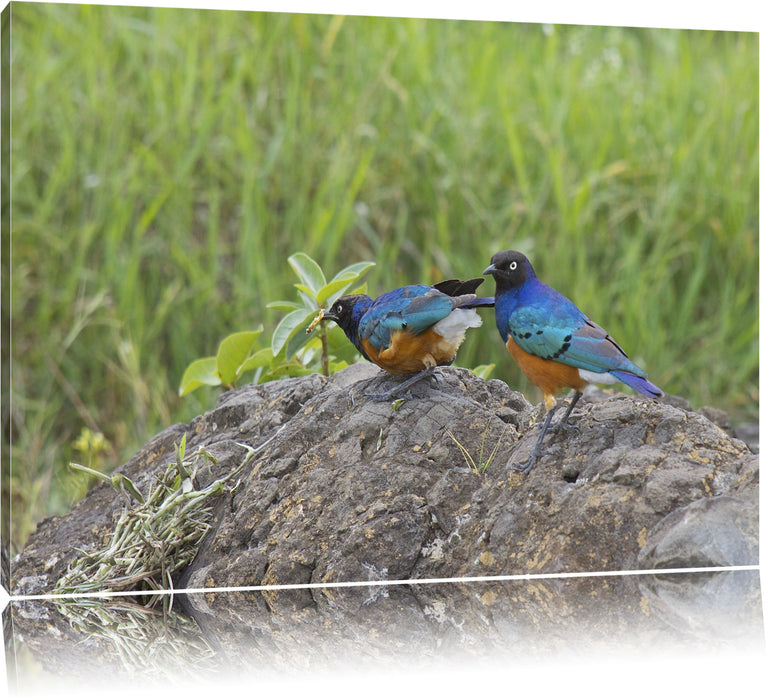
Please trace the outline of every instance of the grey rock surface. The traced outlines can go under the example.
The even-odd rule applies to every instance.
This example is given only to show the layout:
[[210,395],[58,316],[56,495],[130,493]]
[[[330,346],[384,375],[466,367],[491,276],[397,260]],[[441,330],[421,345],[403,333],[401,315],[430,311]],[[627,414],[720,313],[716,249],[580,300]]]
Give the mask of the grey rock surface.
[[[213,673],[342,667],[354,662],[393,668],[395,663],[425,664],[439,658],[519,658],[629,648],[739,647],[763,642],[759,572],[750,570],[703,574],[670,574],[399,584],[395,581],[758,564],[758,456],[702,414],[689,411],[676,397],[665,404],[592,389],[574,412],[579,432],[562,433],[547,443],[555,449],[526,475],[506,468],[511,457],[527,458],[537,437],[544,414],[499,380],[484,381],[465,369],[444,368],[433,381],[414,385],[413,398],[397,403],[368,401],[363,394],[384,389],[394,380],[363,362],[327,378],[317,375],[243,387],[223,394],[212,411],[161,432],[121,469],[145,493],[173,456],[184,433],[188,452],[205,446],[218,462],[197,474],[198,487],[231,474],[227,489],[212,511],[210,530],[193,561],[173,583],[188,590],[165,615],[128,601],[58,605],[47,601],[20,600],[7,607],[15,642],[25,644],[46,671],[92,678],[94,674],[158,677],[175,671],[190,679]],[[43,520],[11,567],[12,592],[17,595],[48,594],[79,550],[93,552],[107,541],[125,498],[100,484],[65,515]],[[341,582],[372,582],[359,587],[328,587]],[[226,593],[206,590],[213,587],[244,587]],[[284,584],[302,584],[301,588],[279,590]],[[247,445],[257,450],[246,462]]]
[[[189,451],[203,445],[218,459],[207,479],[224,477],[244,459],[247,445],[260,448],[229,484],[231,489],[214,510],[212,528],[191,565],[176,583],[177,587],[236,586],[355,581],[379,581],[533,573],[605,571],[645,567],[758,564],[758,456],[703,415],[664,403],[596,391],[574,411],[579,432],[561,434],[550,442],[556,453],[542,458],[527,475],[506,468],[514,452],[519,460],[528,456],[538,435],[543,413],[499,380],[484,381],[465,369],[446,368],[412,388],[413,397],[397,404],[369,400],[363,395],[396,381],[367,363],[358,363],[329,378],[317,375],[247,386],[223,394],[212,411],[160,433],[121,469],[143,490],[174,455],[175,445],[186,432]],[[125,504],[111,488],[98,485],[66,515],[44,520],[13,564],[12,587],[16,594],[48,592],[79,549],[91,552],[109,537],[113,514]],[[309,602],[310,592],[297,592],[299,606]]]

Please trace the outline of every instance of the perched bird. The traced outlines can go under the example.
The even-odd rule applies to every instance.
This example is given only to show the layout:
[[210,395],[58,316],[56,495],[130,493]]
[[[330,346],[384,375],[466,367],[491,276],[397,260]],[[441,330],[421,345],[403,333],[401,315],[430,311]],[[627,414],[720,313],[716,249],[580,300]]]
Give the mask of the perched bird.
[[526,473],[542,454],[541,447],[556,408],[556,394],[564,388],[572,388],[575,392],[569,407],[557,426],[569,427],[567,419],[588,383],[613,383],[619,380],[647,397],[660,397],[663,393],[660,388],[648,381],[646,373],[632,362],[621,348],[604,329],[592,321],[567,298],[539,280],[526,256],[516,251],[502,251],[495,254],[482,274],[493,275],[496,284],[495,315],[498,330],[508,350],[526,377],[542,391],[547,414],[536,445],[528,461],[520,466]]
[[401,287],[385,293],[375,299],[363,294],[343,296],[336,301],[321,318],[336,322],[363,356],[392,375],[414,375],[389,391],[372,397],[387,399],[395,396],[420,379],[431,374],[438,365],[448,365],[452,363],[468,328],[481,326],[482,321],[475,308],[494,306],[494,297],[476,298],[475,290],[485,279],[477,278],[467,281],[449,280],[430,286],[417,284]]

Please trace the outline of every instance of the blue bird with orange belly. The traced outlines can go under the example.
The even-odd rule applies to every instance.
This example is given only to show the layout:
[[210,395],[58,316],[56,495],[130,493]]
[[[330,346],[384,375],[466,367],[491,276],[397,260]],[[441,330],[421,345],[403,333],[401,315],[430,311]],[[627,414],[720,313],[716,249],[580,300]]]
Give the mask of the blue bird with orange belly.
[[449,280],[431,286],[418,284],[401,287],[385,293],[374,299],[364,294],[350,295],[339,298],[322,317],[338,324],[362,356],[393,375],[414,375],[377,398],[391,398],[432,372],[438,366],[452,364],[468,328],[481,326],[482,321],[475,309],[479,307],[493,307],[495,302],[493,297],[477,298],[475,290],[485,280],[478,278],[467,281]]
[[645,396],[656,398],[663,395],[662,390],[647,379],[646,372],[634,364],[605,330],[592,321],[567,298],[539,280],[526,256],[516,251],[501,251],[493,256],[490,265],[482,273],[494,276],[496,285],[495,302],[495,322],[509,352],[527,378],[543,392],[547,414],[536,445],[529,459],[521,467],[526,473],[543,453],[541,447],[557,406],[556,395],[563,389],[570,388],[575,391],[571,404],[557,426],[568,426],[567,419],[588,383],[624,383]]

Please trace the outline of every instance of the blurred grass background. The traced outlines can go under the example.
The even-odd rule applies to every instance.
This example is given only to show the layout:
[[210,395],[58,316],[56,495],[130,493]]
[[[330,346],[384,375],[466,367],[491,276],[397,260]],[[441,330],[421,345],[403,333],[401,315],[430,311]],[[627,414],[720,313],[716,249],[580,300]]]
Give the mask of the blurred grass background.
[[[93,466],[114,469],[165,426],[212,408],[217,391],[201,390],[180,400],[175,392],[183,370],[191,360],[213,353],[222,336],[264,324],[266,341],[280,314],[266,309],[267,302],[295,296],[287,256],[303,250],[320,262],[327,275],[359,259],[378,261],[367,281],[371,294],[409,283],[479,275],[495,251],[510,247],[528,253],[538,273],[605,327],[665,391],[728,410],[736,423],[758,417],[758,39],[756,34],[597,27],[14,3],[11,10],[12,122],[12,260],[11,322],[13,401],[3,408],[3,439],[13,456],[11,551],[19,550],[38,518],[66,510],[85,485],[67,470],[67,461],[90,451]],[[535,401],[539,398],[504,351],[493,323],[487,323],[463,345],[458,365],[498,364],[494,374]],[[105,434],[105,443],[85,446],[82,429]]]

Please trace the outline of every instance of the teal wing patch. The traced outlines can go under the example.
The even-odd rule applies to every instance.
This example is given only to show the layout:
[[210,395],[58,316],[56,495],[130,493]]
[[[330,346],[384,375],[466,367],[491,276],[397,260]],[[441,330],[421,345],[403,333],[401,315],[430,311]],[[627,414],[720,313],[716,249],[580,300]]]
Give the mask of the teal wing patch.
[[529,306],[522,306],[514,310],[509,318],[509,332],[516,343],[524,350],[529,353],[545,359],[564,361],[561,357],[570,349],[570,344],[573,338],[573,332],[585,321],[581,318],[579,323],[572,325],[567,321],[560,323],[555,319],[547,314],[547,310],[539,307]]
[[606,372],[612,370],[622,370],[641,376],[646,376],[643,371],[630,361],[622,349],[608,334],[605,330],[590,320],[580,311],[576,317],[548,315],[547,309],[530,306],[524,306],[515,310],[510,317],[509,330],[514,340],[523,350],[544,359],[553,360],[581,369],[594,372]]
[[414,285],[394,290],[379,297],[362,318],[358,328],[360,337],[367,338],[375,349],[383,350],[390,346],[392,334],[399,330],[418,335],[449,315],[453,307],[452,298],[432,288],[422,285]]

